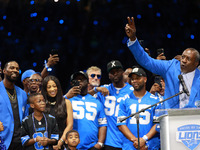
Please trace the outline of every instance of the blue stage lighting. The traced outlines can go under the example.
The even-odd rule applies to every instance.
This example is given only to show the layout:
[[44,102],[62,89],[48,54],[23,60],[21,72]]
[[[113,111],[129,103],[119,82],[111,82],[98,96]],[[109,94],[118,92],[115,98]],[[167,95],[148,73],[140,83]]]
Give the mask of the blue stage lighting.
[[40,30],[43,31],[46,29],[43,27],[41,27]]
[[167,38],[171,38],[171,34],[167,34]]
[[70,1],[66,1],[66,4],[69,5],[70,5]]
[[98,25],[98,21],[96,20],[94,20],[93,23],[94,25]]
[[8,36],[11,36],[11,32],[8,32]]
[[48,21],[48,17],[45,17],[44,20],[45,22]]
[[161,15],[158,11],[156,14],[157,17],[160,17]]
[[2,26],[0,26],[0,30],[3,30],[5,28]]
[[109,3],[113,0],[107,0],[108,4]]
[[138,19],[141,19],[142,17],[139,13],[137,16]]
[[19,43],[19,39],[15,39],[15,43]]
[[194,22],[196,25],[198,23],[198,19],[195,19]]
[[192,33],[190,36],[191,39],[194,39],[195,37]]
[[151,8],[154,6],[152,4],[148,4],[148,7]]
[[35,3],[34,0],[31,0],[30,3],[30,5],[33,5]]
[[3,17],[3,20],[6,20],[7,16],[5,14]]
[[32,14],[31,12],[30,17],[36,17],[37,15],[37,13],[35,12],[33,13]]
[[33,62],[33,67],[36,67],[37,65],[37,63],[35,62]]
[[179,23],[181,27],[182,26],[185,24],[182,22]]
[[32,54],[36,51],[33,49],[31,49],[30,52]]
[[58,21],[60,22],[58,23],[63,24],[64,22],[64,20],[62,19]]

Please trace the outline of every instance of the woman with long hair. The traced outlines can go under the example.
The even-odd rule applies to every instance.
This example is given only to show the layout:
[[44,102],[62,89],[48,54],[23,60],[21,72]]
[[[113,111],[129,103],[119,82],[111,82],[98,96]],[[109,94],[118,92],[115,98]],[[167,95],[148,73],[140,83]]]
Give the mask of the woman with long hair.
[[51,75],[44,78],[42,86],[42,93],[46,101],[46,112],[54,116],[55,116],[57,123],[58,123],[59,133],[60,140],[59,140],[57,145],[53,147],[55,148],[53,149],[64,149],[62,148],[61,148],[64,143],[64,142],[66,139],[66,133],[73,128],[73,112],[71,102],[63,97],[63,94],[59,80],[54,76],[51,76]]

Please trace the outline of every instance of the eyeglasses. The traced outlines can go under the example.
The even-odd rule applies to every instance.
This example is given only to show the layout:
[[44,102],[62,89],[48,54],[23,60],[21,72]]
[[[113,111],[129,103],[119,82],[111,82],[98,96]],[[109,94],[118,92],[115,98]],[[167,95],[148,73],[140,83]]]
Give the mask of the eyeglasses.
[[42,82],[42,80],[38,79],[29,79],[29,82]]
[[96,74],[92,74],[90,75],[93,79],[96,75],[98,79],[101,79],[101,75]]

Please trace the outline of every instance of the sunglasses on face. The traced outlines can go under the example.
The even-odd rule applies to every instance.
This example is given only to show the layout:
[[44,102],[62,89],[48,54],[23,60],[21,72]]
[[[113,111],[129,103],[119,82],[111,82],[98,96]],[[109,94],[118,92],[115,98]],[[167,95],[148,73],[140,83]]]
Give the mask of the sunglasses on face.
[[98,79],[101,79],[101,75],[95,74],[94,74],[89,75],[93,78],[95,78],[96,75]]
[[29,82],[32,82],[30,83],[35,82],[42,82],[42,80],[38,79],[29,79]]

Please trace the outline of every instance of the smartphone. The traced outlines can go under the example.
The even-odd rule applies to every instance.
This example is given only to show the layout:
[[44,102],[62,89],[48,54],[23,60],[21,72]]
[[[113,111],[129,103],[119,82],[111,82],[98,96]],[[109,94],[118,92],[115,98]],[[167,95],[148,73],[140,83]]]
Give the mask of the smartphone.
[[80,86],[78,85],[80,84],[78,80],[72,80],[72,87],[76,86]]
[[158,83],[161,88],[162,88],[161,81],[162,77],[160,76],[155,76],[154,81],[154,83]]
[[162,52],[164,55],[164,49],[163,48],[159,48],[158,50],[157,48],[157,55],[160,55]]
[[52,55],[57,54],[58,54],[58,49],[52,49],[50,54]]

